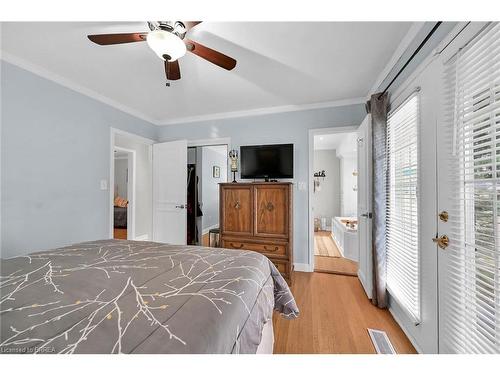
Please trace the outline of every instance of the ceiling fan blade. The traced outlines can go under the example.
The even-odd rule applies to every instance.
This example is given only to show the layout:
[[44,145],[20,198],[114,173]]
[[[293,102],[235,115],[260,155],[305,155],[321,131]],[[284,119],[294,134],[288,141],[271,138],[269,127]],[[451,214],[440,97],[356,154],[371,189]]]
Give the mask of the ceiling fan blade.
[[165,71],[167,80],[179,80],[181,77],[180,73],[180,69],[178,60],[176,60],[172,62],[165,61]]
[[182,22],[185,26],[187,31],[194,27],[202,22],[203,21],[182,21]]
[[205,46],[201,44],[188,39],[184,39],[185,45],[186,43],[187,50],[200,57],[206,60],[227,70],[232,70],[236,65],[236,60],[226,55]]
[[106,34],[88,35],[88,39],[97,44],[102,45],[109,45],[126,43],[137,42],[141,42],[146,40],[148,33],[120,33],[118,34]]

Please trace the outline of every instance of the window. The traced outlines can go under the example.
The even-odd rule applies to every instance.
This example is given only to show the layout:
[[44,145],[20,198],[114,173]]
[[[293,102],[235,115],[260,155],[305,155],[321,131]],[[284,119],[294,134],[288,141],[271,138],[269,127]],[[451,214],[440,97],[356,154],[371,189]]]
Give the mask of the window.
[[392,297],[403,307],[417,324],[420,320],[419,242],[418,201],[419,164],[418,151],[419,93],[415,92],[388,116],[387,130],[388,178],[386,214],[387,264],[387,288]]
[[492,24],[447,64],[445,75],[448,97],[454,98],[448,109],[449,117],[446,124],[454,135],[454,151],[449,164],[455,172],[452,184],[456,219],[450,223],[454,241],[447,250],[448,261],[443,280],[445,302],[442,308],[447,318],[443,327],[444,351],[464,353],[500,353],[500,24]]

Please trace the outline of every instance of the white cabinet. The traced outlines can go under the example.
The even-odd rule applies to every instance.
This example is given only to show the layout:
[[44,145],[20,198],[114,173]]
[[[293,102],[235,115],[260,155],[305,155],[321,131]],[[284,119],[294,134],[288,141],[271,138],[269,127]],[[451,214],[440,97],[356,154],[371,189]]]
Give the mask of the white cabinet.
[[336,217],[332,219],[332,236],[342,256],[353,261],[358,262],[359,258],[358,237],[357,229],[349,228],[342,220],[356,220],[356,218],[340,217]]

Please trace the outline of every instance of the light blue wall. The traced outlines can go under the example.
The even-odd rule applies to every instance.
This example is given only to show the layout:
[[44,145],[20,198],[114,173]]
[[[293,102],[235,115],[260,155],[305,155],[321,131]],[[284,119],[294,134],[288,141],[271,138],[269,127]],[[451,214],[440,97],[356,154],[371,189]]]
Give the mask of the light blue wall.
[[[363,104],[346,106],[257,116],[217,120],[166,126],[160,127],[158,136],[160,141],[165,141],[177,139],[200,139],[224,137],[231,137],[231,147],[238,149],[240,145],[257,144],[294,143],[295,158],[294,163],[294,182],[296,182],[294,189],[294,249],[295,263],[309,263],[308,254],[308,130],[315,128],[359,125],[366,114]],[[297,189],[298,182],[305,182],[307,187],[304,192]]]
[[156,126],[136,118],[102,103],[2,61],[1,70],[1,173],[2,257],[9,257],[34,251],[56,247],[81,241],[108,238],[109,190],[100,190],[99,184],[101,179],[109,180],[110,160],[110,126],[156,140],[158,130]]
[[[2,61],[1,94],[1,152],[2,174],[1,178],[2,258],[83,241],[108,237],[108,209],[109,190],[99,190],[100,179],[109,179],[110,126],[149,138],[163,141],[182,138],[195,139],[230,137],[234,148],[246,144],[295,143],[295,181],[308,183],[308,130],[314,128],[359,125],[365,114],[364,105],[357,105],[239,118],[158,127],[12,65]],[[299,191],[295,185],[295,263],[308,263],[308,191]]]
[[[198,148],[202,153],[202,161],[201,170],[202,168],[201,189],[202,193],[200,197],[201,199],[203,216],[201,217],[202,223],[202,229],[203,233],[208,230],[219,225],[219,183],[227,182],[228,171],[227,168],[228,163],[227,158],[227,146],[223,145],[217,146],[207,146]],[[217,165],[220,169],[220,177],[213,177],[213,167]]]

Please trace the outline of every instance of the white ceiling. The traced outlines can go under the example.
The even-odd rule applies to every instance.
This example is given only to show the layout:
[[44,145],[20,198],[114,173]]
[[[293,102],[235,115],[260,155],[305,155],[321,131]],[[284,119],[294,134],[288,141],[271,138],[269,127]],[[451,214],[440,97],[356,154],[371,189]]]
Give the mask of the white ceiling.
[[2,23],[2,46],[3,58],[66,84],[154,123],[161,124],[207,118],[230,112],[255,111],[284,106],[291,108],[336,101],[361,102],[389,61],[411,26],[409,22],[276,22],[202,23],[188,33],[188,37],[231,56],[238,61],[236,68],[228,72],[190,53],[180,59],[182,80],[172,83],[170,88],[165,87],[163,63],[144,42],[109,46],[100,46],[92,43],[86,38],[87,34],[148,31],[146,23],[137,22],[119,23],[64,23],[60,22],[26,23]]
[[314,136],[314,150],[336,150],[337,156],[355,156],[357,149],[357,133],[353,132],[348,133],[334,133]]

